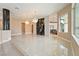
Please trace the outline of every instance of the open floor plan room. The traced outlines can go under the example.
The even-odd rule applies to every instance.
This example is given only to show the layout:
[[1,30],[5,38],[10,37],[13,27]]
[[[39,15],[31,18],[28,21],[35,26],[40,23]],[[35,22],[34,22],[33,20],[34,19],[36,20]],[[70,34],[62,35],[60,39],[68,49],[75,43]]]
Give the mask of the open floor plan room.
[[77,3],[0,3],[0,56],[79,56],[79,23],[78,25],[79,21],[78,19],[79,17],[79,4]]

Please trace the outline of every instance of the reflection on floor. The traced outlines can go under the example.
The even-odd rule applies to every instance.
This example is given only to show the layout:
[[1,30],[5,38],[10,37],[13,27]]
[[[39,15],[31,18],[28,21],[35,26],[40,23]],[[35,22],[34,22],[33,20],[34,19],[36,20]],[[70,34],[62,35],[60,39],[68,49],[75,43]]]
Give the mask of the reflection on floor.
[[58,39],[58,38],[54,36],[49,36],[51,37],[47,36],[42,36],[28,35],[21,35],[17,36],[13,36],[11,42],[7,43],[6,45],[6,42],[3,46],[3,50],[6,50],[4,51],[5,55],[18,55],[33,56],[62,56],[73,55],[72,49],[71,42],[60,39]]
[[12,37],[12,42],[18,49],[19,51],[20,49],[21,53],[23,53],[25,55],[38,56],[44,56],[42,55],[47,56],[51,56],[54,55],[52,56],[59,55],[66,55],[64,56],[68,55],[72,55],[72,50],[70,42],[63,40],[56,38],[58,37],[50,36],[51,37],[47,36],[36,36],[32,35],[34,36],[30,35],[22,35],[20,36],[16,36]]
[[19,51],[15,48],[11,42],[12,41],[5,43],[2,45],[0,45],[0,56],[22,56],[24,54],[20,53],[20,51]]

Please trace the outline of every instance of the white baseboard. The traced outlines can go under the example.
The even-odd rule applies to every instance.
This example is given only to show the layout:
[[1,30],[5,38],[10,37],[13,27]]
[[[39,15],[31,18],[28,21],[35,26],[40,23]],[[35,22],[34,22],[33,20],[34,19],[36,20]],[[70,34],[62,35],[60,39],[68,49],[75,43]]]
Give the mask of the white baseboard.
[[0,44],[2,44],[10,41],[11,39],[10,37],[8,40],[4,40],[0,42]]
[[11,34],[11,36],[15,36],[23,34],[21,33],[17,33],[15,34]]
[[29,34],[33,34],[30,32],[26,32],[28,33],[24,33],[28,35]]
[[[11,36],[15,36],[22,35],[22,33],[17,33],[15,34],[11,34]],[[31,34],[33,33],[29,32],[24,34],[27,34],[25,35]]]

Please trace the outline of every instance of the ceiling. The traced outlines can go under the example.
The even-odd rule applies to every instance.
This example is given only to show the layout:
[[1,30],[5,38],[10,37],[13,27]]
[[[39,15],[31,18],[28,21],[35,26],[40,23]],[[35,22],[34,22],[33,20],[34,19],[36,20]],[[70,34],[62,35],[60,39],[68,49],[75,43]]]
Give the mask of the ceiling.
[[0,3],[0,15],[2,11],[2,8],[6,8],[10,10],[12,16],[16,18],[17,19],[30,19],[35,17],[39,18],[40,17],[44,17],[49,15],[53,13],[58,11],[67,5],[67,3]]

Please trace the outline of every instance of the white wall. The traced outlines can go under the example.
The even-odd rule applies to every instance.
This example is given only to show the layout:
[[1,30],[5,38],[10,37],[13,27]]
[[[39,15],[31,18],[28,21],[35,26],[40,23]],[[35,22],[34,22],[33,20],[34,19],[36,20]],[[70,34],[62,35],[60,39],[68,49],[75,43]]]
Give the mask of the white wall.
[[[54,14],[49,15],[49,21],[50,25],[49,23],[51,29],[51,25],[53,27],[54,25],[54,29],[58,30],[57,29],[57,21],[58,23],[57,18],[57,13],[52,13]],[[50,23],[51,22],[53,23]]]
[[11,40],[11,31],[9,30],[0,30],[0,44],[4,43]]
[[12,17],[11,18],[10,22],[11,26],[10,24],[11,30],[11,34],[14,35],[20,35],[21,33],[21,21],[19,20],[17,20]]
[[2,38],[1,30],[0,31],[0,43]]
[[2,30],[2,25],[3,27],[2,23],[2,20],[0,20],[0,30]]
[[52,13],[54,14],[50,14],[49,17],[49,21],[56,22],[57,22],[57,13]]
[[49,20],[48,16],[44,18],[46,19],[44,20],[45,22],[45,35],[48,36],[50,35],[50,31],[49,24]]

